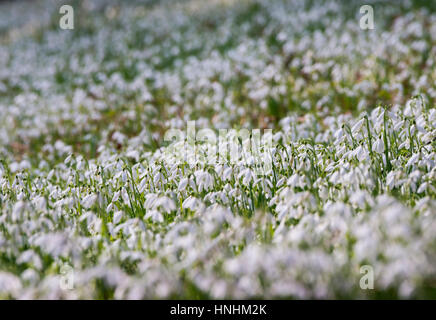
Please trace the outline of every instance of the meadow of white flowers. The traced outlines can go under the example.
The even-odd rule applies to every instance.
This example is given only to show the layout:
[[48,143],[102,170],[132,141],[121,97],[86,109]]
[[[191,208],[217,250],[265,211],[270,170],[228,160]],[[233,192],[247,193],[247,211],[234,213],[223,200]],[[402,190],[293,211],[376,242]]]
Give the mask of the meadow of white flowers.
[[[436,9],[433,1],[365,1],[374,7],[375,30],[362,30],[359,26],[361,1],[243,0],[145,0],[141,1],[95,0],[74,1],[74,30],[59,29],[59,7],[69,1],[37,0],[0,3],[0,298],[39,299],[240,298],[436,298]],[[177,161],[171,156],[177,148],[163,138],[168,129],[186,130],[189,121],[195,121],[196,129],[272,129],[271,165],[260,175],[255,172],[252,159],[209,161]],[[374,289],[361,289],[361,266],[369,266],[374,272]]]

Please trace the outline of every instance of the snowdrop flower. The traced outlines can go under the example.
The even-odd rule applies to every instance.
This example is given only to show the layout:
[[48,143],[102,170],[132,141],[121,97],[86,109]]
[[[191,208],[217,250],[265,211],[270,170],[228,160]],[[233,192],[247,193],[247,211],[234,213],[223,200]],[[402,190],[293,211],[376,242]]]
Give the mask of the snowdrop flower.
[[244,185],[248,185],[253,179],[253,176],[252,171],[248,168],[245,169],[239,173],[238,178],[242,178],[242,182]]
[[223,180],[227,181],[230,180],[231,174],[232,176],[233,169],[230,167],[229,167],[225,169],[223,173]]
[[385,150],[385,146],[382,138],[378,138],[374,143],[372,149],[372,151],[374,151],[382,155]]
[[180,192],[185,190],[189,182],[189,178],[186,178],[182,179],[179,183],[178,187],[178,191],[180,191]]
[[163,222],[164,220],[163,216],[162,215],[159,211],[155,210],[149,210],[144,217],[146,218],[150,218],[155,222]]
[[419,158],[419,154],[416,153],[412,155],[408,161],[406,165],[407,167],[416,164]]
[[123,216],[123,212],[121,211],[117,211],[116,213],[115,211],[113,218],[113,222],[115,225],[119,223],[121,220]]
[[165,197],[160,197],[156,202],[155,207],[161,207],[163,208],[165,212],[169,213],[174,210],[176,209],[175,205],[172,199],[169,198],[164,196]]
[[154,184],[156,185],[160,185],[164,180],[165,179],[162,173],[160,172],[158,172],[154,175],[153,180]]
[[26,202],[22,201],[18,201],[14,206],[12,212],[12,221],[17,222],[21,220],[22,218],[23,213],[26,208]]
[[194,210],[197,204],[197,199],[191,196],[187,198],[187,199],[183,201],[182,206],[185,210],[186,209]]
[[146,195],[146,200],[144,204],[145,208],[151,209],[156,207],[156,203],[158,199],[158,195],[153,193],[150,193]]
[[213,177],[207,172],[203,171],[196,171],[195,174],[196,179],[198,187],[199,192],[201,192],[204,190],[208,190],[211,188],[214,181]]
[[36,209],[41,211],[46,209],[46,201],[45,197],[40,196],[35,198],[32,201],[35,206]]
[[107,212],[111,212],[113,209],[113,203],[110,203],[106,208],[106,210]]
[[86,196],[82,199],[82,204],[84,208],[88,209],[92,207],[96,201],[97,199],[97,195],[95,194],[90,194]]
[[362,127],[364,123],[365,119],[362,119],[360,120],[353,126],[351,130],[353,134],[357,134],[360,130]]
[[112,203],[116,202],[118,201],[120,197],[121,192],[120,190],[116,192],[115,193],[112,199]]
[[130,204],[130,200],[129,195],[126,189],[127,188],[122,188],[121,191],[121,198],[122,198],[124,203],[126,204]]
[[368,158],[368,154],[364,148],[360,145],[354,150],[354,154],[359,161],[363,161],[363,160]]

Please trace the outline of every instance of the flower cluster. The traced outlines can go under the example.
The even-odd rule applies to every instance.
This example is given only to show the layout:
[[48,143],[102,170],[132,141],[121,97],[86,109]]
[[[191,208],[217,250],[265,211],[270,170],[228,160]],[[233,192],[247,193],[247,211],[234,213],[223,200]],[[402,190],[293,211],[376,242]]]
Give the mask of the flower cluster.
[[[375,11],[383,20],[376,20],[376,30],[362,31],[358,24],[358,2],[328,1],[323,2],[260,0],[119,1],[113,0],[84,1],[75,11],[75,30],[61,30],[57,25],[59,1],[40,0],[27,7],[17,2],[0,4],[0,254],[0,298],[72,299],[81,298],[131,299],[152,298],[397,298],[436,297],[436,254],[436,14],[432,7],[419,7],[416,1],[403,1],[401,5],[378,2]],[[196,161],[174,161],[177,145],[167,143],[163,137],[168,129],[185,130],[189,121],[194,120],[199,129],[272,129],[271,163],[259,176],[254,160],[234,161],[223,156],[216,163],[199,156]],[[371,265],[374,271],[374,290],[363,290],[359,285],[362,265]],[[74,273],[72,289],[60,285],[63,265],[69,265]],[[198,150],[214,150],[211,141],[204,140]],[[251,138],[228,141],[239,149]]]

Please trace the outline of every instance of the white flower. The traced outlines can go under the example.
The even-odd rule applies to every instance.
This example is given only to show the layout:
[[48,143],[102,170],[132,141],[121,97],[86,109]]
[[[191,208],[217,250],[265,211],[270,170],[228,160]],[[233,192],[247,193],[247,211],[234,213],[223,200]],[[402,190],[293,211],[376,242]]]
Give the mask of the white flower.
[[117,211],[116,213],[115,211],[113,218],[113,222],[115,225],[119,223],[121,220],[123,216],[123,212],[121,211]]
[[94,203],[95,203],[97,199],[97,195],[95,194],[90,194],[86,196],[82,199],[82,206],[87,209],[91,208]]
[[179,183],[178,187],[178,191],[180,192],[185,190],[189,182],[189,179],[187,178],[183,178]]
[[110,203],[106,208],[106,212],[111,212],[113,209],[113,203]]
[[223,180],[228,181],[226,180],[230,180],[233,170],[232,167],[229,167],[225,169],[223,173]]
[[426,191],[428,187],[428,182],[425,182],[421,184],[417,191],[417,193],[421,193]]
[[155,185],[160,185],[158,184],[162,181],[164,181],[164,177],[162,173],[160,172],[158,172],[154,175],[153,180],[153,181]]
[[19,201],[15,203],[15,204],[12,211],[12,220],[15,222],[22,220],[23,211],[25,210],[26,206],[26,202],[22,201]]
[[196,171],[195,174],[196,180],[198,187],[198,191],[201,192],[204,190],[210,190],[213,184],[214,180],[212,176],[212,175],[207,172],[203,171]]
[[146,213],[145,218],[150,218],[155,222],[163,222],[164,220],[163,216],[162,215],[159,211],[155,210],[150,210]]
[[419,155],[418,153],[414,153],[410,158],[407,163],[406,166],[411,166],[415,164],[419,159]]
[[197,199],[191,196],[189,197],[183,201],[182,206],[185,209],[195,210],[196,205],[197,203]]
[[355,134],[359,132],[364,123],[365,119],[362,119],[360,120],[353,126],[351,130],[353,134]]
[[120,190],[116,192],[115,193],[112,199],[112,203],[117,202],[119,199],[121,192]]
[[46,201],[45,197],[39,196],[32,200],[32,202],[37,210],[45,210],[46,208]]
[[378,138],[374,143],[372,147],[372,151],[374,151],[380,154],[382,154],[385,150],[385,148],[384,143],[382,138]]
[[156,208],[160,206],[161,207],[163,208],[165,212],[169,213],[174,210],[176,209],[175,205],[173,200],[169,198],[164,196],[165,197],[160,197],[156,202],[155,206]]
[[141,194],[142,193],[146,190],[148,182],[148,179],[144,178],[140,183],[139,188],[138,186],[138,190]]
[[248,168],[245,169],[239,173],[238,178],[241,178],[242,176],[243,180],[242,183],[247,186],[248,186],[251,181],[253,180],[253,176],[252,171]]
[[146,200],[144,204],[145,208],[150,209],[152,209],[156,207],[156,202],[158,199],[158,195],[153,193],[150,193],[145,196]]
[[72,162],[73,156],[72,154],[68,156],[64,161],[65,164],[68,164]]
[[354,153],[358,160],[361,161],[362,161],[367,158],[368,153],[366,151],[360,144],[355,150]]
[[129,195],[126,189],[127,188],[122,188],[121,191],[121,196],[123,200],[123,201],[125,204],[129,204],[130,206],[130,200]]
[[335,139],[339,141],[344,135],[344,130],[345,129],[341,128],[337,130],[334,134]]

